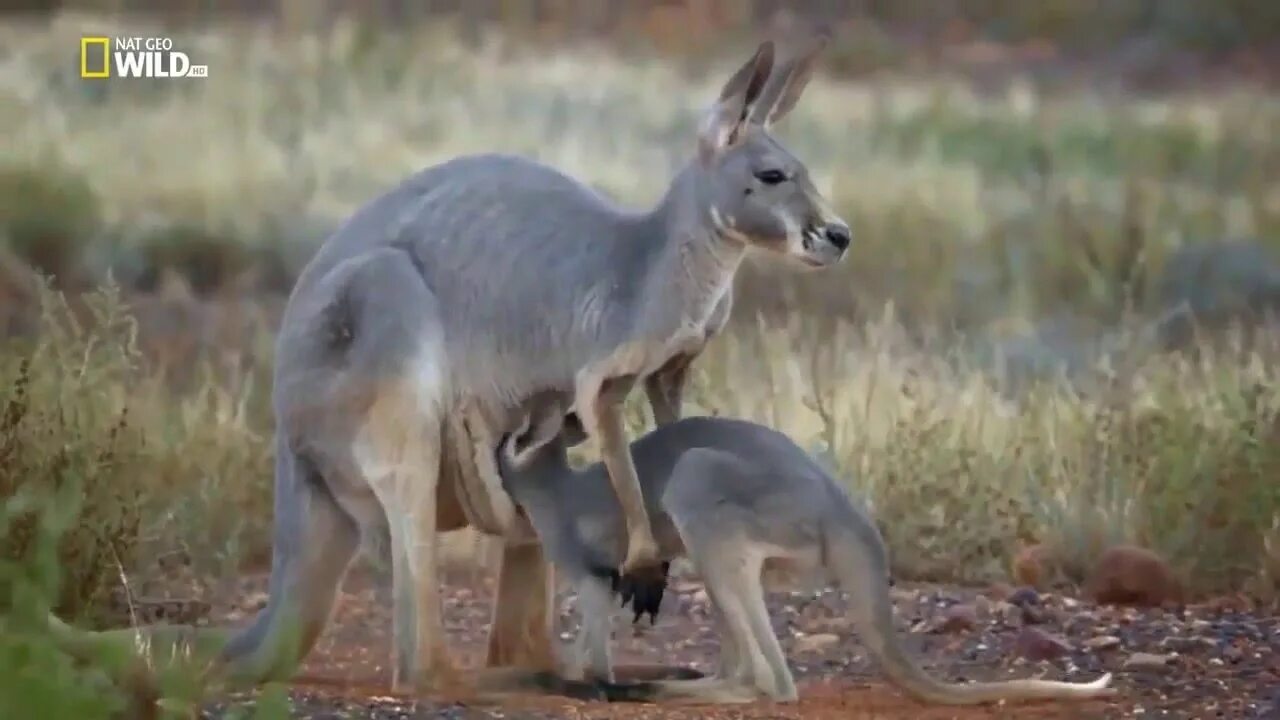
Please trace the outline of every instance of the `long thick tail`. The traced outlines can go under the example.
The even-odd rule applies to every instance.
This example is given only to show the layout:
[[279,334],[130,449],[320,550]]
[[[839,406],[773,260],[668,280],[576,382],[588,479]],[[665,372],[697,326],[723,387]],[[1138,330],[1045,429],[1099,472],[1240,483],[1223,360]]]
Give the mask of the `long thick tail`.
[[1092,699],[1113,695],[1115,690],[1108,687],[1112,676],[1108,673],[1091,682],[1078,683],[1032,679],[958,684],[939,681],[925,673],[906,653],[894,633],[893,608],[889,594],[887,553],[879,534],[869,520],[853,511],[838,527],[828,528],[826,548],[828,561],[841,586],[850,596],[854,621],[861,638],[888,677],[910,695],[924,702],[945,705],[972,705],[1005,700],[1038,699]]
[[292,677],[326,625],[341,581],[357,548],[359,536],[355,522],[343,512],[310,466],[278,442],[275,493],[275,535],[268,604],[245,629],[180,625],[154,625],[94,632],[74,628],[49,615],[48,630],[63,651],[86,660],[96,660],[116,677],[137,679],[178,665],[199,669],[211,684],[230,689],[240,689]]
[[70,626],[49,613],[46,630],[56,645],[69,656],[103,670],[138,708],[147,706],[161,696],[161,678],[178,673],[188,680],[197,679],[205,686],[218,683],[221,678],[214,674],[222,651],[231,633],[225,629],[170,625],[160,625],[87,632]]
[[179,667],[200,673],[212,684],[227,689],[243,689],[273,681],[286,680],[294,674],[312,645],[322,623],[300,624],[285,610],[296,609],[296,604],[273,597],[274,602],[262,611],[252,624],[244,628],[213,627],[161,624],[93,631],[73,627],[51,614],[46,617],[49,634],[62,651],[80,660],[93,663],[121,682],[137,684]]
[[[156,625],[98,631],[75,629],[51,614],[47,616],[48,632],[60,649],[74,657],[102,668],[119,683],[140,695],[155,690],[155,677],[179,666],[205,675],[210,682],[228,690],[278,679],[285,673],[292,675],[293,663],[265,664],[252,662],[253,657],[276,644],[265,629],[272,624],[269,618],[260,624],[261,630],[248,629],[238,632],[225,628],[207,628],[184,625]],[[554,671],[517,668],[489,668],[476,672],[469,687],[479,698],[497,699],[512,694],[556,695],[573,699],[609,701],[653,699],[658,683],[646,681],[617,683],[571,680]],[[673,670],[671,676],[682,679],[702,676],[694,671]],[[243,648],[237,651],[233,643],[239,643]]]

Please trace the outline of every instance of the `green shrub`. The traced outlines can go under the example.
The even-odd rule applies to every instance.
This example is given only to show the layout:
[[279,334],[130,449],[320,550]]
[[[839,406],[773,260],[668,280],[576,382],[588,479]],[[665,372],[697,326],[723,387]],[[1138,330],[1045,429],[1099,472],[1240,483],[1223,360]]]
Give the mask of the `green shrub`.
[[17,255],[42,273],[56,277],[61,282],[76,282],[83,269],[81,265],[85,248],[101,228],[97,198],[88,182],[83,176],[56,162],[51,161],[39,165],[31,163],[0,165],[0,242],[6,241]]
[[167,270],[176,272],[188,282],[197,294],[207,295],[223,287],[238,275],[249,269],[256,259],[254,250],[239,239],[218,234],[198,227],[178,225],[151,233],[137,243],[144,265],[136,284],[143,290],[154,290],[162,273]]
[[10,718],[75,718],[87,720],[106,719],[123,710],[127,704],[99,668],[83,665],[60,649],[45,628],[44,618],[59,598],[61,532],[74,526],[81,505],[74,492],[63,493],[45,497],[54,502],[34,503],[23,497],[8,497],[0,505],[0,534],[8,534],[16,521],[28,528],[25,555],[0,559],[0,716]]

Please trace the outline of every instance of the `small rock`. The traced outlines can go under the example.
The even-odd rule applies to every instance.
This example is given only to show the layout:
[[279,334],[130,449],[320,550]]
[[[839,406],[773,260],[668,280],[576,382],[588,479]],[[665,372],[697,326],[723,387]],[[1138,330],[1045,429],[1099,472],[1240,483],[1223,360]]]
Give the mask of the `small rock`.
[[980,618],[984,618],[990,616],[993,605],[992,601],[984,595],[979,595],[974,598],[973,605],[973,609]]
[[1182,653],[1193,652],[1217,647],[1217,643],[1210,638],[1200,637],[1165,637],[1159,644],[1161,648]]
[[1014,642],[1015,652],[1020,656],[1032,661],[1051,660],[1065,655],[1071,651],[1072,647],[1065,639],[1034,627],[1023,627]]
[[1036,607],[1031,605],[1024,605],[1020,607],[1020,614],[1022,623],[1026,625],[1046,624],[1049,620],[1049,614],[1045,609]]
[[704,588],[699,588],[692,593],[690,597],[690,602],[697,604],[706,604],[709,600],[709,596]]
[[1086,595],[1098,603],[1154,607],[1181,602],[1183,593],[1180,584],[1163,558],[1151,550],[1131,545],[1118,545],[1109,548],[1101,554],[1087,578],[1084,587]]
[[918,601],[920,597],[920,593],[913,590],[891,587],[889,593],[892,600],[899,603],[913,603]]
[[952,595],[944,591],[939,590],[932,593],[930,600],[934,605],[943,606],[948,606],[956,603],[959,600]]
[[1016,606],[1022,607],[1039,604],[1040,600],[1040,594],[1033,588],[1024,586],[1019,588],[1007,597],[1007,602]]
[[944,612],[941,620],[937,625],[937,631],[950,634],[964,632],[971,630],[977,626],[979,621],[977,611],[972,605],[960,604],[947,608]]
[[915,633],[941,633],[952,634],[969,631],[978,625],[978,617],[976,611],[971,605],[959,604],[944,609],[937,615],[917,622],[912,625],[910,632]]
[[1021,585],[1033,588],[1043,588],[1048,586],[1051,580],[1050,576],[1051,572],[1052,558],[1049,548],[1041,544],[1034,544],[1023,548],[1016,554],[1012,562],[1012,575],[1015,581]]
[[1095,612],[1087,610],[1078,610],[1070,615],[1070,622],[1074,624],[1079,624],[1088,627],[1096,627],[1099,623],[1099,618]]
[[839,643],[839,636],[829,633],[818,633],[816,634],[798,636],[795,640],[793,646],[794,651],[799,654],[819,652]]
[[1121,644],[1121,639],[1113,635],[1102,635],[1087,640],[1083,643],[1086,648],[1096,651],[1109,649],[1117,647]]
[[1005,600],[1013,593],[1015,589],[1007,583],[999,582],[994,583],[985,591],[984,596],[990,599],[997,600]]
[[835,633],[837,634],[851,632],[854,628],[853,622],[850,618],[839,616],[832,616],[830,617],[821,617],[808,619],[805,623],[805,631],[813,633]]
[[1139,671],[1151,671],[1168,669],[1171,665],[1173,655],[1164,655],[1141,652],[1137,652],[1129,656],[1122,665],[1122,670]]
[[1011,624],[1021,616],[1021,608],[1003,600],[996,602],[992,607],[992,615],[1005,624]]

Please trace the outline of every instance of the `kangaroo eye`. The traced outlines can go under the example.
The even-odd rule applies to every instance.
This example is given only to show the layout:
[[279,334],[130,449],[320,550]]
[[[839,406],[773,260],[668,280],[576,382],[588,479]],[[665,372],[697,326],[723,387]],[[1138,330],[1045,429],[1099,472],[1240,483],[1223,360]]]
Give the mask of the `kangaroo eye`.
[[784,171],[773,169],[756,172],[755,175],[756,179],[767,185],[774,185],[779,184],[788,179]]

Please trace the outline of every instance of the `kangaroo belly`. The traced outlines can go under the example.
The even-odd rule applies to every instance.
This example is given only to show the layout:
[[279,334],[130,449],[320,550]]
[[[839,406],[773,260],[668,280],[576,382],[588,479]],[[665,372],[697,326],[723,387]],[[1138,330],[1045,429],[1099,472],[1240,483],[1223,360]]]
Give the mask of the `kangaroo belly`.
[[[606,561],[616,566],[623,562],[626,549],[626,536],[620,530],[625,527],[621,513],[616,511],[605,513],[582,514],[572,523],[572,532],[577,544],[586,556],[599,561]],[[650,514],[660,559],[670,560],[685,555],[685,545],[669,516],[662,512],[651,509]]]

